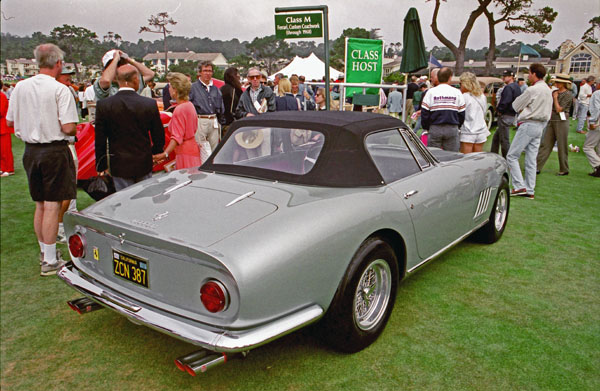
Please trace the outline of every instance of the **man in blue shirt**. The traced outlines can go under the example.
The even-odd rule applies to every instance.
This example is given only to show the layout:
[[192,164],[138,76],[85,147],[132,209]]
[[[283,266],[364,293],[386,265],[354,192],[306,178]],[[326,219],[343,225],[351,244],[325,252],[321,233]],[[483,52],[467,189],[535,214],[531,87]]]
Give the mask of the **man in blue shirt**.
[[510,127],[514,124],[516,113],[512,106],[512,104],[517,97],[521,95],[521,88],[514,78],[514,73],[508,70],[504,71],[502,79],[506,84],[502,91],[500,99],[496,109],[497,113],[498,113],[497,128],[492,139],[491,152],[498,154],[501,146],[502,157],[506,158],[508,151],[510,147],[509,134]]
[[225,111],[221,91],[212,83],[213,69],[213,64],[208,61],[203,61],[198,68],[198,80],[192,84],[189,98],[190,102],[194,104],[198,117],[198,129],[196,133],[196,140],[199,145],[201,141],[207,140],[210,144],[212,152],[216,148],[220,138],[220,134],[221,126],[224,122],[224,113]]

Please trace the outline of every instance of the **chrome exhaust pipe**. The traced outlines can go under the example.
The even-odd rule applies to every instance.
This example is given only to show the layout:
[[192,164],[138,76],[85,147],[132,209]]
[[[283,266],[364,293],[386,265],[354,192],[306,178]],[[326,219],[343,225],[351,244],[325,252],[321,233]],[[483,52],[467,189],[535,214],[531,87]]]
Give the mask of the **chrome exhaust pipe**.
[[214,353],[198,360],[193,362],[188,363],[185,367],[186,371],[192,376],[195,376],[199,373],[204,373],[210,368],[227,362],[227,355],[224,353]]
[[175,359],[175,366],[182,371],[187,371],[190,375],[195,376],[199,373],[204,373],[210,368],[226,362],[228,358],[226,354],[213,352],[202,349],[180,357]]
[[186,365],[191,362],[194,362],[205,357],[209,354],[209,351],[205,350],[199,350],[194,352],[193,352],[175,359],[175,364],[179,370],[186,372]]
[[70,308],[80,314],[83,314],[95,311],[104,308],[104,307],[91,299],[87,297],[83,297],[78,299],[66,302]]

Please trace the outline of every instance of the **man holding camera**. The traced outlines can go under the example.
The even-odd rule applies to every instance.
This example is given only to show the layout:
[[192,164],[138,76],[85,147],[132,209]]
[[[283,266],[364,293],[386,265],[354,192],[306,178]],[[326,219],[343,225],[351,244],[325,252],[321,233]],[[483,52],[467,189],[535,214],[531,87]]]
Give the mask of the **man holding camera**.
[[137,93],[140,94],[148,81],[152,80],[154,76],[154,72],[148,68],[143,64],[136,61],[120,50],[114,49],[109,51],[103,56],[102,61],[104,69],[100,78],[98,78],[94,84],[94,90],[96,102],[114,95],[119,91],[119,87],[116,82],[117,68],[123,65],[129,64],[135,67],[139,73],[139,85]]

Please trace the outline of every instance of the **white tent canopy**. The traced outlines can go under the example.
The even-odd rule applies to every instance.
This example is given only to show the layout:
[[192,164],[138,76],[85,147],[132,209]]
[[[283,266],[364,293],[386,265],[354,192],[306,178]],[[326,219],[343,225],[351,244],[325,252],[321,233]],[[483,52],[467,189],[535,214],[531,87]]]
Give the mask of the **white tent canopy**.
[[[302,58],[297,56],[285,67],[269,77],[269,79],[273,79],[276,73],[281,73],[289,77],[293,74],[300,76],[305,75],[306,81],[317,80],[322,80],[325,75],[325,63],[321,60],[312,52],[308,57]],[[337,79],[341,76],[343,76],[343,72],[339,72],[330,66],[330,78]]]

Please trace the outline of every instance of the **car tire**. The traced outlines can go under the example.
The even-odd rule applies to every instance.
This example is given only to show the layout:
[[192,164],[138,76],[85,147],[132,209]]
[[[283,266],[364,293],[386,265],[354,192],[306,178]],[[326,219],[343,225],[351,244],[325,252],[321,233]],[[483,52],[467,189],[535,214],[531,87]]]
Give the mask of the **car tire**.
[[488,130],[490,130],[493,124],[494,117],[493,110],[490,108],[489,107],[485,114],[485,122],[487,126]]
[[322,336],[327,344],[339,351],[353,353],[364,349],[376,340],[385,327],[394,305],[398,282],[398,263],[394,252],[390,245],[379,238],[370,238],[362,244],[353,257],[341,282],[331,305],[323,321]]
[[479,242],[489,244],[497,242],[501,237],[505,229],[507,223],[509,210],[510,201],[508,181],[505,177],[503,177],[500,185],[487,223],[477,231],[475,233],[474,238]]

